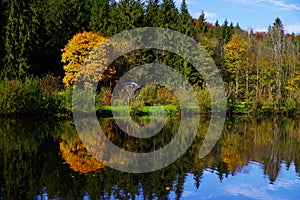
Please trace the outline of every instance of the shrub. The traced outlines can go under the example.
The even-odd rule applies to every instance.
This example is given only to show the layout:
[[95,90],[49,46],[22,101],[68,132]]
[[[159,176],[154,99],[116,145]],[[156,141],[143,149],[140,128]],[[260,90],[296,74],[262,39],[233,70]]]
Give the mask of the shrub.
[[0,83],[0,114],[46,114],[57,114],[64,111],[61,106],[63,96],[56,89],[55,92],[53,87],[51,93],[49,88],[47,89],[43,87],[42,80],[38,78],[25,78],[24,80],[12,79],[14,80],[3,79]]
[[60,79],[60,77],[55,77],[51,74],[47,74],[41,79],[41,83],[44,93],[52,94],[50,93],[58,92],[62,89],[62,85]]
[[73,36],[73,37],[65,47],[63,50],[62,59],[63,64],[64,62],[65,77],[63,78],[63,82],[67,88],[73,85],[75,81],[79,69],[84,62],[88,55],[97,44],[101,44],[106,38],[96,33],[88,32],[82,32],[84,33],[79,33]]

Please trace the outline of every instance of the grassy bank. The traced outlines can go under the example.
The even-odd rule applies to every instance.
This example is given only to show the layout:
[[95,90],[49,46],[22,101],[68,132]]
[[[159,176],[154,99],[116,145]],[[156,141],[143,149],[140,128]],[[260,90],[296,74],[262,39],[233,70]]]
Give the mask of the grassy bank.
[[[0,115],[31,115],[53,117],[66,117],[71,118],[72,108],[72,89],[63,89],[60,79],[47,74],[44,78],[27,78],[23,80],[13,80],[3,79],[0,83]],[[164,113],[158,105],[162,105],[168,118],[177,117],[180,113],[179,104],[173,93],[165,88],[159,88],[152,85],[147,85],[140,93],[139,97],[130,101],[130,115],[138,117],[149,117],[149,113],[155,113],[157,117],[164,116]],[[300,117],[300,105],[297,99],[285,99],[280,103],[268,101],[260,101],[234,102],[229,98],[227,108],[227,115],[231,116],[238,115],[256,116],[282,115],[292,117]],[[112,117],[112,111],[120,117],[124,116],[127,107],[123,106],[118,106],[114,107],[110,106],[111,93],[109,88],[102,88],[96,98],[95,107],[99,116],[106,117]],[[209,115],[210,109],[210,103],[209,92],[204,90],[199,90],[195,92],[199,102],[200,114]],[[188,106],[187,111],[192,114],[196,108],[192,106]]]

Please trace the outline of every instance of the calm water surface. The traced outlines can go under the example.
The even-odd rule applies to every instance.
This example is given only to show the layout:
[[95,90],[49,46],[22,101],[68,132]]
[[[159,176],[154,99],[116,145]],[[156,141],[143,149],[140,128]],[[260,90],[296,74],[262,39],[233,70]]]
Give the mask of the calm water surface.
[[[174,163],[163,169],[151,173],[139,174],[122,173],[107,167],[97,161],[86,149],[77,135],[72,121],[56,122],[33,119],[10,119],[0,118],[0,199],[32,199],[36,200],[57,199],[177,199],[300,199],[300,120],[276,118],[261,120],[227,120],[222,136],[210,154],[201,159],[197,156],[210,120],[201,120],[199,129],[194,142],[187,152]],[[110,140],[120,147],[129,151],[138,152],[148,152],[156,150],[168,144],[177,133],[179,121],[175,119],[168,120],[160,133],[150,139],[136,139],[125,134],[115,126],[114,120],[100,120],[101,126]],[[142,125],[146,125],[150,120],[135,120]]]

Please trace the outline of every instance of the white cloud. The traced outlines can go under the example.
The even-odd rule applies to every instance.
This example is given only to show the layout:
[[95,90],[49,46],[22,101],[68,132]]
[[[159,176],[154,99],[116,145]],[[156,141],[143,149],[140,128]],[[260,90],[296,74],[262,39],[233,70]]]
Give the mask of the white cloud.
[[226,0],[229,1],[239,3],[252,5],[256,5],[260,3],[266,3],[273,4],[275,6],[281,8],[279,9],[290,10],[295,10],[300,11],[300,5],[296,4],[290,4],[285,2],[287,1],[283,0]]
[[300,23],[294,23],[296,24],[292,24],[285,27],[285,29],[287,33],[291,33],[300,34]]
[[[204,11],[205,17],[206,18],[209,20],[213,20],[216,19],[217,15],[218,16],[216,13]],[[201,12],[199,13],[197,13],[196,16],[197,18],[203,13]]]
[[294,186],[299,184],[300,182],[300,180],[295,180],[281,179],[277,179],[276,182],[276,184],[269,184],[268,186],[268,190],[272,190],[273,191],[284,188],[287,189],[292,188]]
[[174,2],[178,5],[180,5],[182,1],[183,0],[174,0]]
[[300,11],[300,6],[295,4],[288,4],[284,2],[286,1],[278,0],[265,0],[268,2],[273,4],[278,7],[281,7],[282,9],[291,10],[296,10]]
[[227,193],[233,196],[242,196],[243,198],[247,198],[263,200],[271,200],[278,199],[278,200],[281,198],[276,198],[269,194],[266,190],[268,188],[261,187],[257,187],[247,184],[241,183],[238,185],[228,185],[223,188]]
[[[300,23],[296,23],[292,24],[284,26],[285,33],[289,33],[290,34],[294,33],[296,34],[300,34]],[[268,27],[256,27],[252,29],[254,30],[252,31],[257,32],[266,32],[268,31]],[[251,30],[251,28],[250,28],[247,30]]]
[[[268,28],[266,27],[257,27],[252,29],[254,30],[252,31],[257,32],[267,32]],[[250,27],[249,30],[251,29]]]
[[215,19],[217,16],[217,14],[212,12],[208,12],[204,11],[205,16],[208,18],[210,18]]
[[257,3],[258,0],[225,0],[228,1],[237,3],[246,4],[253,5]]

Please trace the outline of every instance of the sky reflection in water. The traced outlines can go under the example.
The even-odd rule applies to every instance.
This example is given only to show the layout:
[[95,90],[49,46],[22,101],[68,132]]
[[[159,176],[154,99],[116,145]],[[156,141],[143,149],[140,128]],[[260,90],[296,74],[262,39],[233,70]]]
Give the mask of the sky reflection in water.
[[[256,162],[251,162],[245,167],[245,171],[237,173],[233,176],[229,175],[220,182],[220,180],[218,176],[210,170],[205,171],[201,181],[201,185],[199,189],[195,188],[194,176],[192,174],[188,174],[185,179],[184,190],[182,194],[182,199],[192,200],[197,199],[258,199],[265,200],[300,199],[300,177],[296,178],[297,174],[293,163],[288,170],[286,167],[286,163],[282,163],[280,172],[278,177],[274,183],[270,183],[268,177],[264,176],[261,164]],[[171,199],[175,199],[174,192],[170,196]]]

